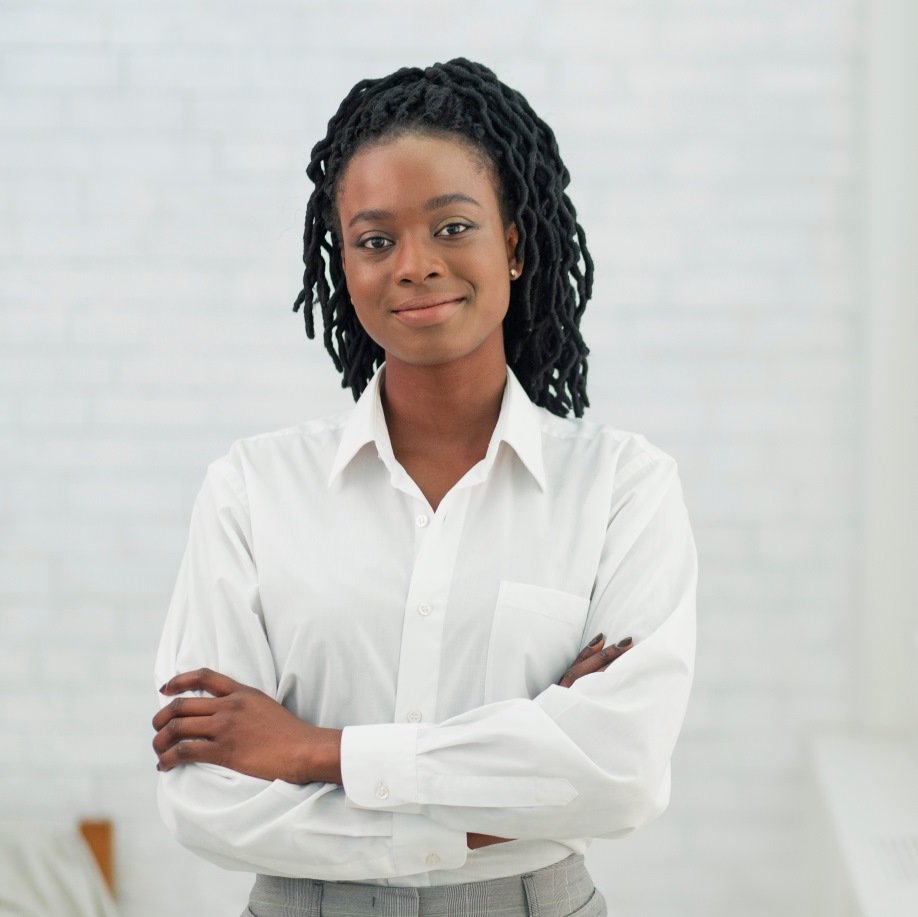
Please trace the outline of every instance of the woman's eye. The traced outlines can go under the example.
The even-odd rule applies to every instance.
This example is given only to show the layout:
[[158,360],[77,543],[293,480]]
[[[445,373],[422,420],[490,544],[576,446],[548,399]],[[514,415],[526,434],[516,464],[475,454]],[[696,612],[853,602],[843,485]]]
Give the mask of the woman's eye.
[[388,247],[391,241],[383,237],[370,237],[360,241],[358,246],[374,250],[381,250]]
[[445,225],[437,234],[440,235],[452,236],[464,233],[472,227],[469,224],[454,222]]

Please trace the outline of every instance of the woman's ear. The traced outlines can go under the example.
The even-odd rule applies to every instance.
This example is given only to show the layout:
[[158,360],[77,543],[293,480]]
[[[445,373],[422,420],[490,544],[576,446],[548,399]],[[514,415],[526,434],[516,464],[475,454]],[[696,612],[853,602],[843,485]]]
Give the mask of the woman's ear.
[[519,241],[519,232],[515,222],[511,222],[508,226],[505,234],[508,262],[508,269],[510,270],[512,279],[516,279],[521,275],[523,267],[523,262],[517,258],[516,252]]

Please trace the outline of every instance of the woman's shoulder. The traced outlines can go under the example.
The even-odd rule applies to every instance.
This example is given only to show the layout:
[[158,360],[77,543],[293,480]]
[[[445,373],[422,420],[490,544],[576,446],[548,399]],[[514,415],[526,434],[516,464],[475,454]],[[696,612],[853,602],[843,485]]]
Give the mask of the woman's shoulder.
[[628,469],[635,469],[647,463],[675,464],[675,459],[660,447],[649,440],[644,434],[607,423],[584,418],[559,417],[546,409],[539,408],[543,443],[547,449],[556,449],[571,455],[581,453],[594,461],[599,460],[610,461],[617,469],[619,474]]
[[244,484],[253,473],[263,475],[276,471],[295,468],[305,479],[311,469],[320,474],[327,468],[337,449],[350,412],[346,409],[318,419],[309,420],[263,432],[240,437],[232,441],[224,453],[211,461],[208,466],[208,472],[231,477]]
[[678,493],[681,486],[679,468],[675,459],[666,451],[641,433],[606,423],[583,419],[559,418],[545,411],[542,420],[543,459],[547,478],[553,482],[555,491],[567,498],[574,493],[574,499],[583,499],[583,493],[609,507],[610,517],[628,503],[644,506],[657,505],[669,492]]

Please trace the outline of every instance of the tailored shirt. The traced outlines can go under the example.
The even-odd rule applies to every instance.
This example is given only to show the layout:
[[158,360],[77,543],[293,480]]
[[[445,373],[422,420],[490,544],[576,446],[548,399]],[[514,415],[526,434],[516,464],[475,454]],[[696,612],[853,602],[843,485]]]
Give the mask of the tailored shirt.
[[[206,666],[261,690],[313,725],[342,729],[342,783],[266,781],[211,764],[184,764],[158,776],[158,803],[163,820],[182,844],[223,867],[284,876],[418,886],[478,881],[534,870],[586,850],[593,838],[618,838],[659,815],[670,801],[670,758],[683,721],[694,669],[697,556],[675,461],[640,435],[581,420],[562,419],[533,404],[509,367],[499,418],[485,456],[456,483],[434,510],[393,454],[380,397],[383,365],[353,408],[334,417],[238,440],[208,468],[193,507],[188,537],[154,667],[157,686],[180,672]],[[601,630],[609,646],[630,635],[635,646],[602,671],[582,676],[569,689],[556,684],[585,644]],[[466,831],[514,840],[468,851]]]

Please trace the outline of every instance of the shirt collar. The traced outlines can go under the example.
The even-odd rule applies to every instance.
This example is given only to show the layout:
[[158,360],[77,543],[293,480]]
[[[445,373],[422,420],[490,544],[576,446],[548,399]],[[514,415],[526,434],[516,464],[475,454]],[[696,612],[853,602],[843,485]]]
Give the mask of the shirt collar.
[[[531,401],[512,370],[507,366],[507,378],[498,419],[486,457],[493,461],[498,443],[502,441],[508,444],[543,490],[546,484],[542,450],[540,409]],[[366,444],[375,442],[379,455],[388,464],[395,463],[381,402],[380,389],[385,363],[377,370],[345,421],[342,435],[328,479],[329,487]]]
[[507,370],[507,381],[500,413],[493,438],[507,443],[516,453],[520,460],[544,491],[546,485],[542,446],[541,409],[532,402],[514,373],[508,365]]

